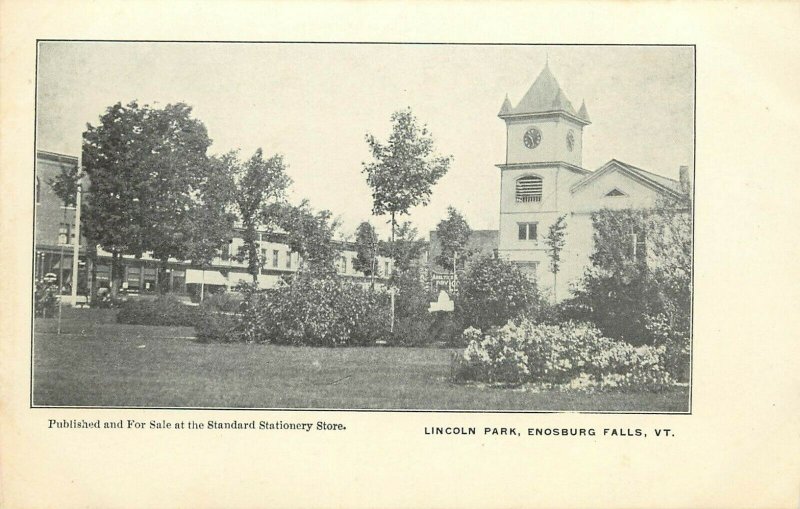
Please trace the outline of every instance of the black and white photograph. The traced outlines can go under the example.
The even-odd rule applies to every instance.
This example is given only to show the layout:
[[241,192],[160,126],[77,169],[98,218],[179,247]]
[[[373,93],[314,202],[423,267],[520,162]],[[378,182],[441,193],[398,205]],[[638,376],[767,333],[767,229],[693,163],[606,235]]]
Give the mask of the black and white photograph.
[[800,54],[800,8],[790,2],[479,2],[282,2],[278,0],[51,0],[45,3],[0,0],[0,243],[0,506],[11,508],[583,508],[797,508],[800,467],[800,405],[797,192]]
[[674,413],[690,413],[692,320],[695,47],[688,45],[558,45],[235,43],[44,40],[37,47],[32,406],[71,407]]

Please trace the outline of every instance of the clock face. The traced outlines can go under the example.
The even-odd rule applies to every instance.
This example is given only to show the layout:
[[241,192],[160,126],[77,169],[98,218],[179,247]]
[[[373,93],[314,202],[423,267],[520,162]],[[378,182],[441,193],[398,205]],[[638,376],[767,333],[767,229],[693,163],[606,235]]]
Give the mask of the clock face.
[[569,130],[567,134],[566,141],[567,147],[569,151],[573,151],[575,140],[574,134],[573,130]]
[[540,144],[542,136],[540,131],[536,128],[529,128],[525,133],[523,139],[525,146],[529,149],[534,149]]

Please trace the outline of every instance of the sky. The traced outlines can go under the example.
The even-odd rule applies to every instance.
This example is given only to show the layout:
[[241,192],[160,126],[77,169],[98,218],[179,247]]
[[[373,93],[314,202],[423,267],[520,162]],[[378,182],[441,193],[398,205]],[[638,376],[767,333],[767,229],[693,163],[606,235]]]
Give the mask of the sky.
[[292,180],[290,200],[296,203],[306,197],[315,209],[329,209],[342,221],[341,234],[346,239],[364,219],[388,235],[386,218],[373,218],[371,192],[362,173],[362,162],[371,161],[365,136],[368,132],[385,141],[389,134],[391,112],[408,107],[431,131],[439,154],[454,156],[450,170],[434,188],[431,202],[401,218],[411,220],[424,238],[445,215],[450,204],[463,213],[473,229],[498,228],[500,169],[505,153],[505,127],[497,115],[506,94],[515,106],[548,62],[566,95],[576,108],[585,100],[592,124],[584,129],[583,166],[592,171],[614,158],[677,180],[680,165],[694,166],[694,55],[691,47],[621,46],[287,44],[64,42],[40,42],[37,81],[37,148],[77,156],[86,123],[97,125],[104,110],[113,103],[135,100],[155,107],[182,101],[193,107],[193,116],[204,122],[213,141],[210,155],[239,149],[244,160],[260,147],[266,155],[283,154]]

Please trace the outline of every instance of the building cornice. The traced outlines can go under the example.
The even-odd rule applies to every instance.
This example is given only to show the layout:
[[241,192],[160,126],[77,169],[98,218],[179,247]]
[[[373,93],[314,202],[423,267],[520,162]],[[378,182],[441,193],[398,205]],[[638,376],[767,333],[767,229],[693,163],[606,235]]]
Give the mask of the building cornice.
[[36,150],[37,159],[41,159],[56,162],[63,163],[78,164],[78,157],[65,154],[63,154],[42,150]]
[[521,121],[563,117],[581,125],[584,126],[591,124],[591,122],[562,110],[552,110],[552,111],[521,113],[504,113],[498,114],[498,117],[506,121],[512,121],[517,120]]
[[591,173],[590,171],[575,165],[562,161],[548,161],[546,162],[538,162],[518,163],[500,164],[494,165],[502,170],[535,169],[547,167],[558,166],[582,175],[587,175]]

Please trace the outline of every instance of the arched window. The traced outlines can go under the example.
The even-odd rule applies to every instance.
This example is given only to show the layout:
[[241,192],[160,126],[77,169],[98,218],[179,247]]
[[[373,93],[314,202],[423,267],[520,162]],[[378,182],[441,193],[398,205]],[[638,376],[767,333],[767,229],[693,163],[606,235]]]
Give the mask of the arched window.
[[516,202],[520,203],[535,202],[540,202],[542,197],[542,179],[537,176],[525,176],[520,178],[516,182]]

